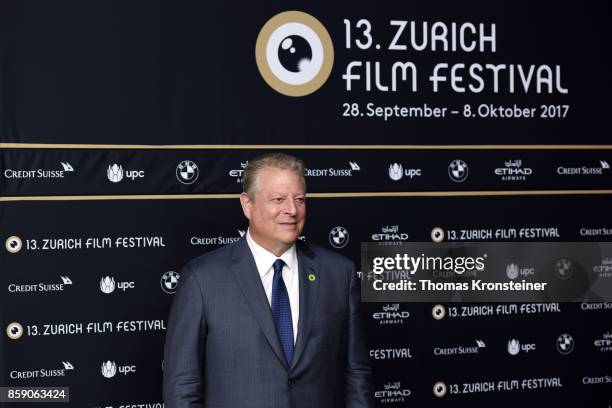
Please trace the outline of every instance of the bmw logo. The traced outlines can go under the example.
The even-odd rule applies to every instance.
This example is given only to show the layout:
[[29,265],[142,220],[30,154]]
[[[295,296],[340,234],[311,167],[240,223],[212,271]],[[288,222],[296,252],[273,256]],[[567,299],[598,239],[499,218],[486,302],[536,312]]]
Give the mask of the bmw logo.
[[330,244],[335,248],[343,248],[348,244],[349,240],[349,233],[343,226],[338,226],[333,228],[330,232],[329,237]]
[[557,339],[556,343],[557,349],[561,354],[565,355],[569,354],[573,351],[574,347],[574,340],[572,336],[569,334],[565,333],[560,335]]
[[450,164],[448,168],[448,174],[452,181],[457,182],[462,182],[466,180],[468,176],[468,168],[467,164],[463,160],[457,159],[458,160],[453,160]]
[[163,291],[169,294],[175,294],[176,290],[180,276],[177,272],[173,271],[168,271],[162,275],[161,282],[161,287]]
[[184,160],[179,163],[176,169],[176,176],[179,181],[180,182],[187,185],[192,184],[197,180],[199,174],[199,170],[197,165],[192,161],[188,160]]

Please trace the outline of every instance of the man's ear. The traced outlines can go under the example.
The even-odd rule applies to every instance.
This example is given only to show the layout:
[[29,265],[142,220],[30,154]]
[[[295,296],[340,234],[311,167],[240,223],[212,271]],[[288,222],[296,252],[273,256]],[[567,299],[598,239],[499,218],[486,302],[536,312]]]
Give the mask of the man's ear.
[[246,218],[250,221],[251,217],[251,214],[252,202],[247,193],[243,191],[240,195],[240,201],[243,212]]

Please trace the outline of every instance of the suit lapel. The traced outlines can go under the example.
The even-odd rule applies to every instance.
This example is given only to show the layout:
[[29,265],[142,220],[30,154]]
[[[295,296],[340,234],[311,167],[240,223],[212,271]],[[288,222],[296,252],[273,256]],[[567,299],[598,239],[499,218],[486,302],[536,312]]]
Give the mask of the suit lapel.
[[310,249],[304,244],[298,240],[296,244],[299,274],[299,312],[298,331],[291,369],[296,366],[304,351],[308,338],[313,318],[316,312],[320,281],[320,266],[314,259],[314,255]]
[[252,314],[260,326],[262,331],[274,352],[287,370],[288,368],[285,357],[281,347],[269,304],[252,254],[244,237],[234,247],[232,254],[233,263],[231,269],[246,299]]

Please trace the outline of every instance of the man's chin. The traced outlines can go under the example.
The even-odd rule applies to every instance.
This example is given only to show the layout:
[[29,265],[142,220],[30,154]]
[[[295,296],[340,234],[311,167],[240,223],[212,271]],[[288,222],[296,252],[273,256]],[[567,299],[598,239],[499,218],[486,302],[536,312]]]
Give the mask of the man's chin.
[[298,238],[299,234],[299,230],[297,228],[295,231],[291,231],[291,232],[286,231],[280,234],[279,235],[279,241],[280,241],[288,245],[292,245]]

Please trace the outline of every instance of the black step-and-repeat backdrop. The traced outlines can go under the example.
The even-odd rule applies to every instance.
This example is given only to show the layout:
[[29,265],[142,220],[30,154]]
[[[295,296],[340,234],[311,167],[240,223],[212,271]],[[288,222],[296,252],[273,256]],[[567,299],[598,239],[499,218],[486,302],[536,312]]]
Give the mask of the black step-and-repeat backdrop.
[[[246,163],[261,152],[282,151],[304,158],[307,166],[308,220],[302,239],[332,248],[360,263],[360,242],[428,241],[442,233],[447,241],[595,242],[612,240],[612,177],[609,115],[610,105],[609,6],[571,1],[421,2],[387,4],[359,1],[312,4],[308,2],[134,2],[9,1],[0,4],[0,319],[0,378],[2,387],[68,386],[72,407],[162,407],[163,345],[168,311],[184,263],[195,256],[240,239],[248,228],[237,200]],[[595,300],[589,303],[364,303],[362,308],[374,369],[378,407],[548,406],[608,408],[612,403],[612,303]],[[612,259],[602,259],[592,272],[600,279],[612,279]],[[533,266],[511,264],[508,273],[533,274]]]

